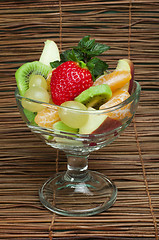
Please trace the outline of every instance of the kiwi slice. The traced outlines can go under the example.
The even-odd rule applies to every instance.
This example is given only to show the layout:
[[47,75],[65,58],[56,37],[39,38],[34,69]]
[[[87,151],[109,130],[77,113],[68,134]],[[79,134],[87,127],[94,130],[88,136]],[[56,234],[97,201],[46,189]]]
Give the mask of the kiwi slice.
[[74,99],[74,100],[84,104],[87,107],[92,107],[96,109],[99,109],[99,107],[110,99],[112,95],[112,92],[110,88],[107,84],[100,84],[102,85],[93,86],[89,88],[84,91]]
[[51,67],[47,66],[44,64],[38,61],[32,61],[34,62],[29,62],[24,64],[16,71],[15,76],[20,95],[23,97],[26,91],[29,87],[29,79],[32,74],[35,75],[42,75],[46,80],[49,73],[52,69]]

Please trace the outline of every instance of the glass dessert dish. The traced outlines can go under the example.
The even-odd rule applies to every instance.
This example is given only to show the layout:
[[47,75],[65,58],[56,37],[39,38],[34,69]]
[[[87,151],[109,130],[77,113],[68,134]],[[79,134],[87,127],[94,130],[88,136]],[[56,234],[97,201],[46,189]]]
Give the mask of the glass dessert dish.
[[[67,168],[66,172],[59,173],[54,176],[49,178],[43,185],[39,191],[40,201],[46,208],[55,213],[67,216],[87,216],[99,213],[107,209],[112,206],[116,199],[117,193],[117,189],[113,182],[109,178],[102,174],[95,171],[88,170],[88,158],[90,153],[108,145],[120,136],[120,135],[130,123],[136,111],[138,105],[140,93],[140,84],[134,81],[133,84],[133,88],[130,97],[121,103],[111,107],[99,110],[80,110],[32,100],[32,99],[21,97],[17,87],[15,94],[18,108],[23,119],[32,132],[38,135],[45,143],[54,148],[59,149],[64,151],[67,157]],[[72,120],[74,118],[81,122],[87,119],[87,123],[80,133],[69,132],[56,129],[47,128],[38,126],[35,122],[31,121],[22,105],[23,100],[36,103],[46,108],[61,111],[67,116],[71,116]],[[120,119],[113,117],[120,115]]]

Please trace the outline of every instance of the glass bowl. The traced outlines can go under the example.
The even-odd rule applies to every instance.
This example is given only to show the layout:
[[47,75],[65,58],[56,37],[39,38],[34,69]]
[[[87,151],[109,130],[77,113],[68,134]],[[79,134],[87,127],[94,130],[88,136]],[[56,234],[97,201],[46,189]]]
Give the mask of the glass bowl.
[[[120,104],[100,110],[79,110],[36,101],[20,96],[18,88],[15,91],[15,95],[19,111],[23,119],[32,132],[36,134],[48,145],[54,148],[64,151],[67,157],[67,170],[64,172],[56,174],[48,179],[42,186],[39,191],[40,202],[49,210],[58,214],[68,216],[87,216],[99,213],[111,207],[115,201],[117,196],[117,189],[114,183],[106,176],[98,172],[88,170],[88,158],[90,153],[108,145],[120,136],[120,135],[131,122],[138,106],[141,88],[138,82],[134,81],[132,92],[129,98],[128,98]],[[61,111],[61,108],[67,114],[78,114],[78,118],[82,121],[85,117],[88,123],[84,132],[85,133],[76,133],[61,131],[56,129],[43,127],[38,126],[35,122],[30,119],[30,116],[27,110],[23,108],[22,103],[23,98],[27,101],[39,104],[44,108],[53,109],[51,110]]]

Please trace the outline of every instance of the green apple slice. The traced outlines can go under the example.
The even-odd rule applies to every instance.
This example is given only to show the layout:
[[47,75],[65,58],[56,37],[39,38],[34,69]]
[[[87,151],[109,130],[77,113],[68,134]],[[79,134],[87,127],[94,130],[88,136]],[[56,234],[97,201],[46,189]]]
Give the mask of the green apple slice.
[[39,62],[40,62],[48,66],[50,66],[50,62],[53,62],[58,60],[59,61],[60,61],[60,57],[59,50],[55,42],[51,40],[46,40],[42,53],[40,57]]

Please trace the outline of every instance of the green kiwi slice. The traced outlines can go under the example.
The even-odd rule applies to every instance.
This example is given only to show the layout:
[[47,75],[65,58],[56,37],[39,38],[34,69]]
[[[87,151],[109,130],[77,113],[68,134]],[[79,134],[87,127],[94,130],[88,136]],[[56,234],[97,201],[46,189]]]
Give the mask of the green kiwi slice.
[[16,71],[15,76],[20,95],[23,97],[26,91],[29,87],[29,79],[32,74],[35,75],[42,75],[46,80],[48,75],[48,74],[52,69],[52,68],[38,61],[32,61],[34,62],[29,62],[24,64]]
[[110,88],[107,84],[100,84],[102,85],[93,86],[84,91],[74,99],[74,100],[84,104],[87,107],[92,107],[96,109],[99,109],[99,107],[111,98],[112,94],[112,92]]

